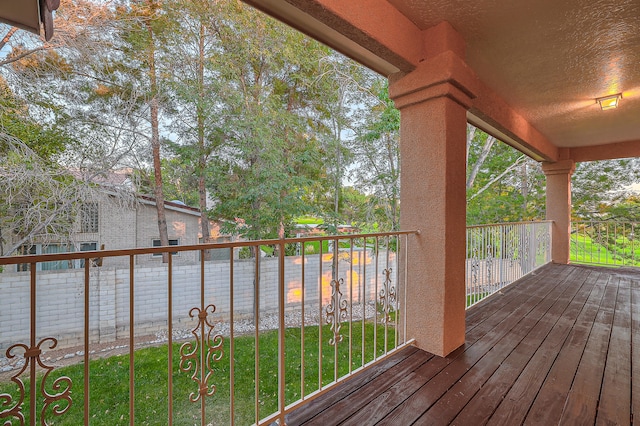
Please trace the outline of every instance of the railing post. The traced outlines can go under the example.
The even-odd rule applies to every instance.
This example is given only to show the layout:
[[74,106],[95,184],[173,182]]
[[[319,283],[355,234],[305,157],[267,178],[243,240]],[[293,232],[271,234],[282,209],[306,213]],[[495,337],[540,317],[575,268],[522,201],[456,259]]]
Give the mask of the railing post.
[[284,426],[285,398],[285,311],[285,243],[282,237],[279,242],[278,259],[278,322],[279,326],[278,331],[278,405],[280,424]]

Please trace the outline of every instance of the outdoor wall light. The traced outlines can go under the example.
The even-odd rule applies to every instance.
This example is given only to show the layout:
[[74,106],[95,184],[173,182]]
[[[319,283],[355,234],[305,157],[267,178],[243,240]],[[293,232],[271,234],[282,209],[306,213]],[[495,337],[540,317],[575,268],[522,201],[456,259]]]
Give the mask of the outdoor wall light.
[[621,99],[621,94],[616,94],[614,95],[608,96],[596,99],[596,102],[600,104],[601,109],[604,111],[604,110],[613,109],[618,107],[619,100]]

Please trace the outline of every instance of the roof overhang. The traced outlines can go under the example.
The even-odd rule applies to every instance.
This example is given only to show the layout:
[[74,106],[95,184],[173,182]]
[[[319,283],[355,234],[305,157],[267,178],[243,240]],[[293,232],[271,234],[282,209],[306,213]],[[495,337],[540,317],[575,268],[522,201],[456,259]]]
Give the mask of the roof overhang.
[[26,30],[39,35],[41,34],[41,21],[44,25],[44,34],[47,41],[53,36],[53,11],[59,7],[60,0],[0,0],[0,22]]
[[26,30],[40,35],[40,5],[39,0],[2,0],[0,3],[0,22]]

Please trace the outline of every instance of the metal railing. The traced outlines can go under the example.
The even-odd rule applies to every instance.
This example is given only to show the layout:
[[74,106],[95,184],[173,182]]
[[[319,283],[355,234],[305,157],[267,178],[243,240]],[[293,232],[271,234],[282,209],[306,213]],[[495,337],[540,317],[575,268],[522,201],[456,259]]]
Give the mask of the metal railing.
[[640,242],[636,241],[638,237],[637,232],[640,224],[635,222],[599,221],[576,221],[571,223],[570,254],[570,261],[574,263],[616,266],[640,266]]
[[[123,423],[170,424],[255,424],[284,423],[285,415],[302,402],[315,398],[336,383],[411,342],[406,334],[403,297],[405,284],[397,270],[409,267],[408,241],[415,231],[196,245],[6,257],[0,260],[6,271],[0,274],[0,325],[0,366],[9,366],[0,378],[0,421],[4,424],[47,424],[55,420],[64,424],[99,423],[97,415],[105,411]],[[106,344],[123,352],[118,358],[119,372],[108,378],[109,386],[120,390],[117,402],[106,403],[98,385],[103,371],[98,348]],[[145,357],[137,350],[152,335],[151,344],[163,349],[152,356],[160,359],[164,371],[146,372]],[[71,370],[55,366],[54,351],[77,345],[72,354],[82,366]],[[82,268],[58,271],[44,271],[37,264],[54,261],[82,264]],[[137,259],[171,251],[166,264],[158,256],[155,266],[139,265]],[[173,260],[185,252],[198,252],[200,261],[185,266]],[[207,252],[213,249],[228,250],[228,260],[210,262]],[[127,258],[128,268],[98,266],[113,258]],[[152,417],[142,411],[142,401],[151,398],[155,402]],[[240,259],[240,253],[264,251],[272,254]],[[145,383],[158,381],[150,393]]]
[[471,306],[488,296],[500,290],[509,284],[551,261],[551,221],[543,221],[471,226],[467,227],[467,249],[466,282],[467,307]]

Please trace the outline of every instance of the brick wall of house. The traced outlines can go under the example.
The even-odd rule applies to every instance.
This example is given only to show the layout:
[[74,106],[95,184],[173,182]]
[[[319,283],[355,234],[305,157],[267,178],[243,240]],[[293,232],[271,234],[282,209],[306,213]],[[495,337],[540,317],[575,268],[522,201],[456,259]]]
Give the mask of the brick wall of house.
[[[66,244],[71,243],[79,251],[81,243],[96,243],[97,250],[103,245],[106,250],[112,250],[151,247],[154,239],[159,239],[156,209],[155,205],[140,201],[134,204],[119,204],[110,195],[105,195],[98,203],[98,232],[90,233],[81,232],[80,223],[75,227],[76,231],[69,235],[69,241],[62,241]],[[199,244],[199,214],[187,208],[182,209],[167,206],[166,213],[169,239],[177,239],[180,245],[188,245]],[[184,252],[174,257],[174,264],[190,264],[199,260],[199,252]],[[153,265],[162,263],[162,256],[147,256],[136,256],[136,265]],[[129,263],[128,257],[104,259],[103,267],[128,267]],[[44,239],[36,237],[32,243],[37,244],[45,243]],[[8,272],[16,271],[15,265],[3,268]],[[59,242],[54,240],[48,243],[55,243]]]
[[[100,214],[100,234],[99,245],[104,244],[106,250],[117,249],[127,249],[137,247],[151,247],[153,239],[159,239],[156,208],[154,205],[139,203],[134,208],[112,209],[109,203],[102,203]],[[166,215],[169,239],[179,239],[179,245],[190,245],[198,243],[199,227],[199,216],[168,209],[165,209]],[[173,258],[176,264],[185,264],[192,263],[198,260],[198,252],[184,252]],[[157,264],[161,263],[161,256],[136,256],[136,264],[141,265]],[[128,258],[105,259],[105,266],[117,266],[126,267],[129,263]]]

